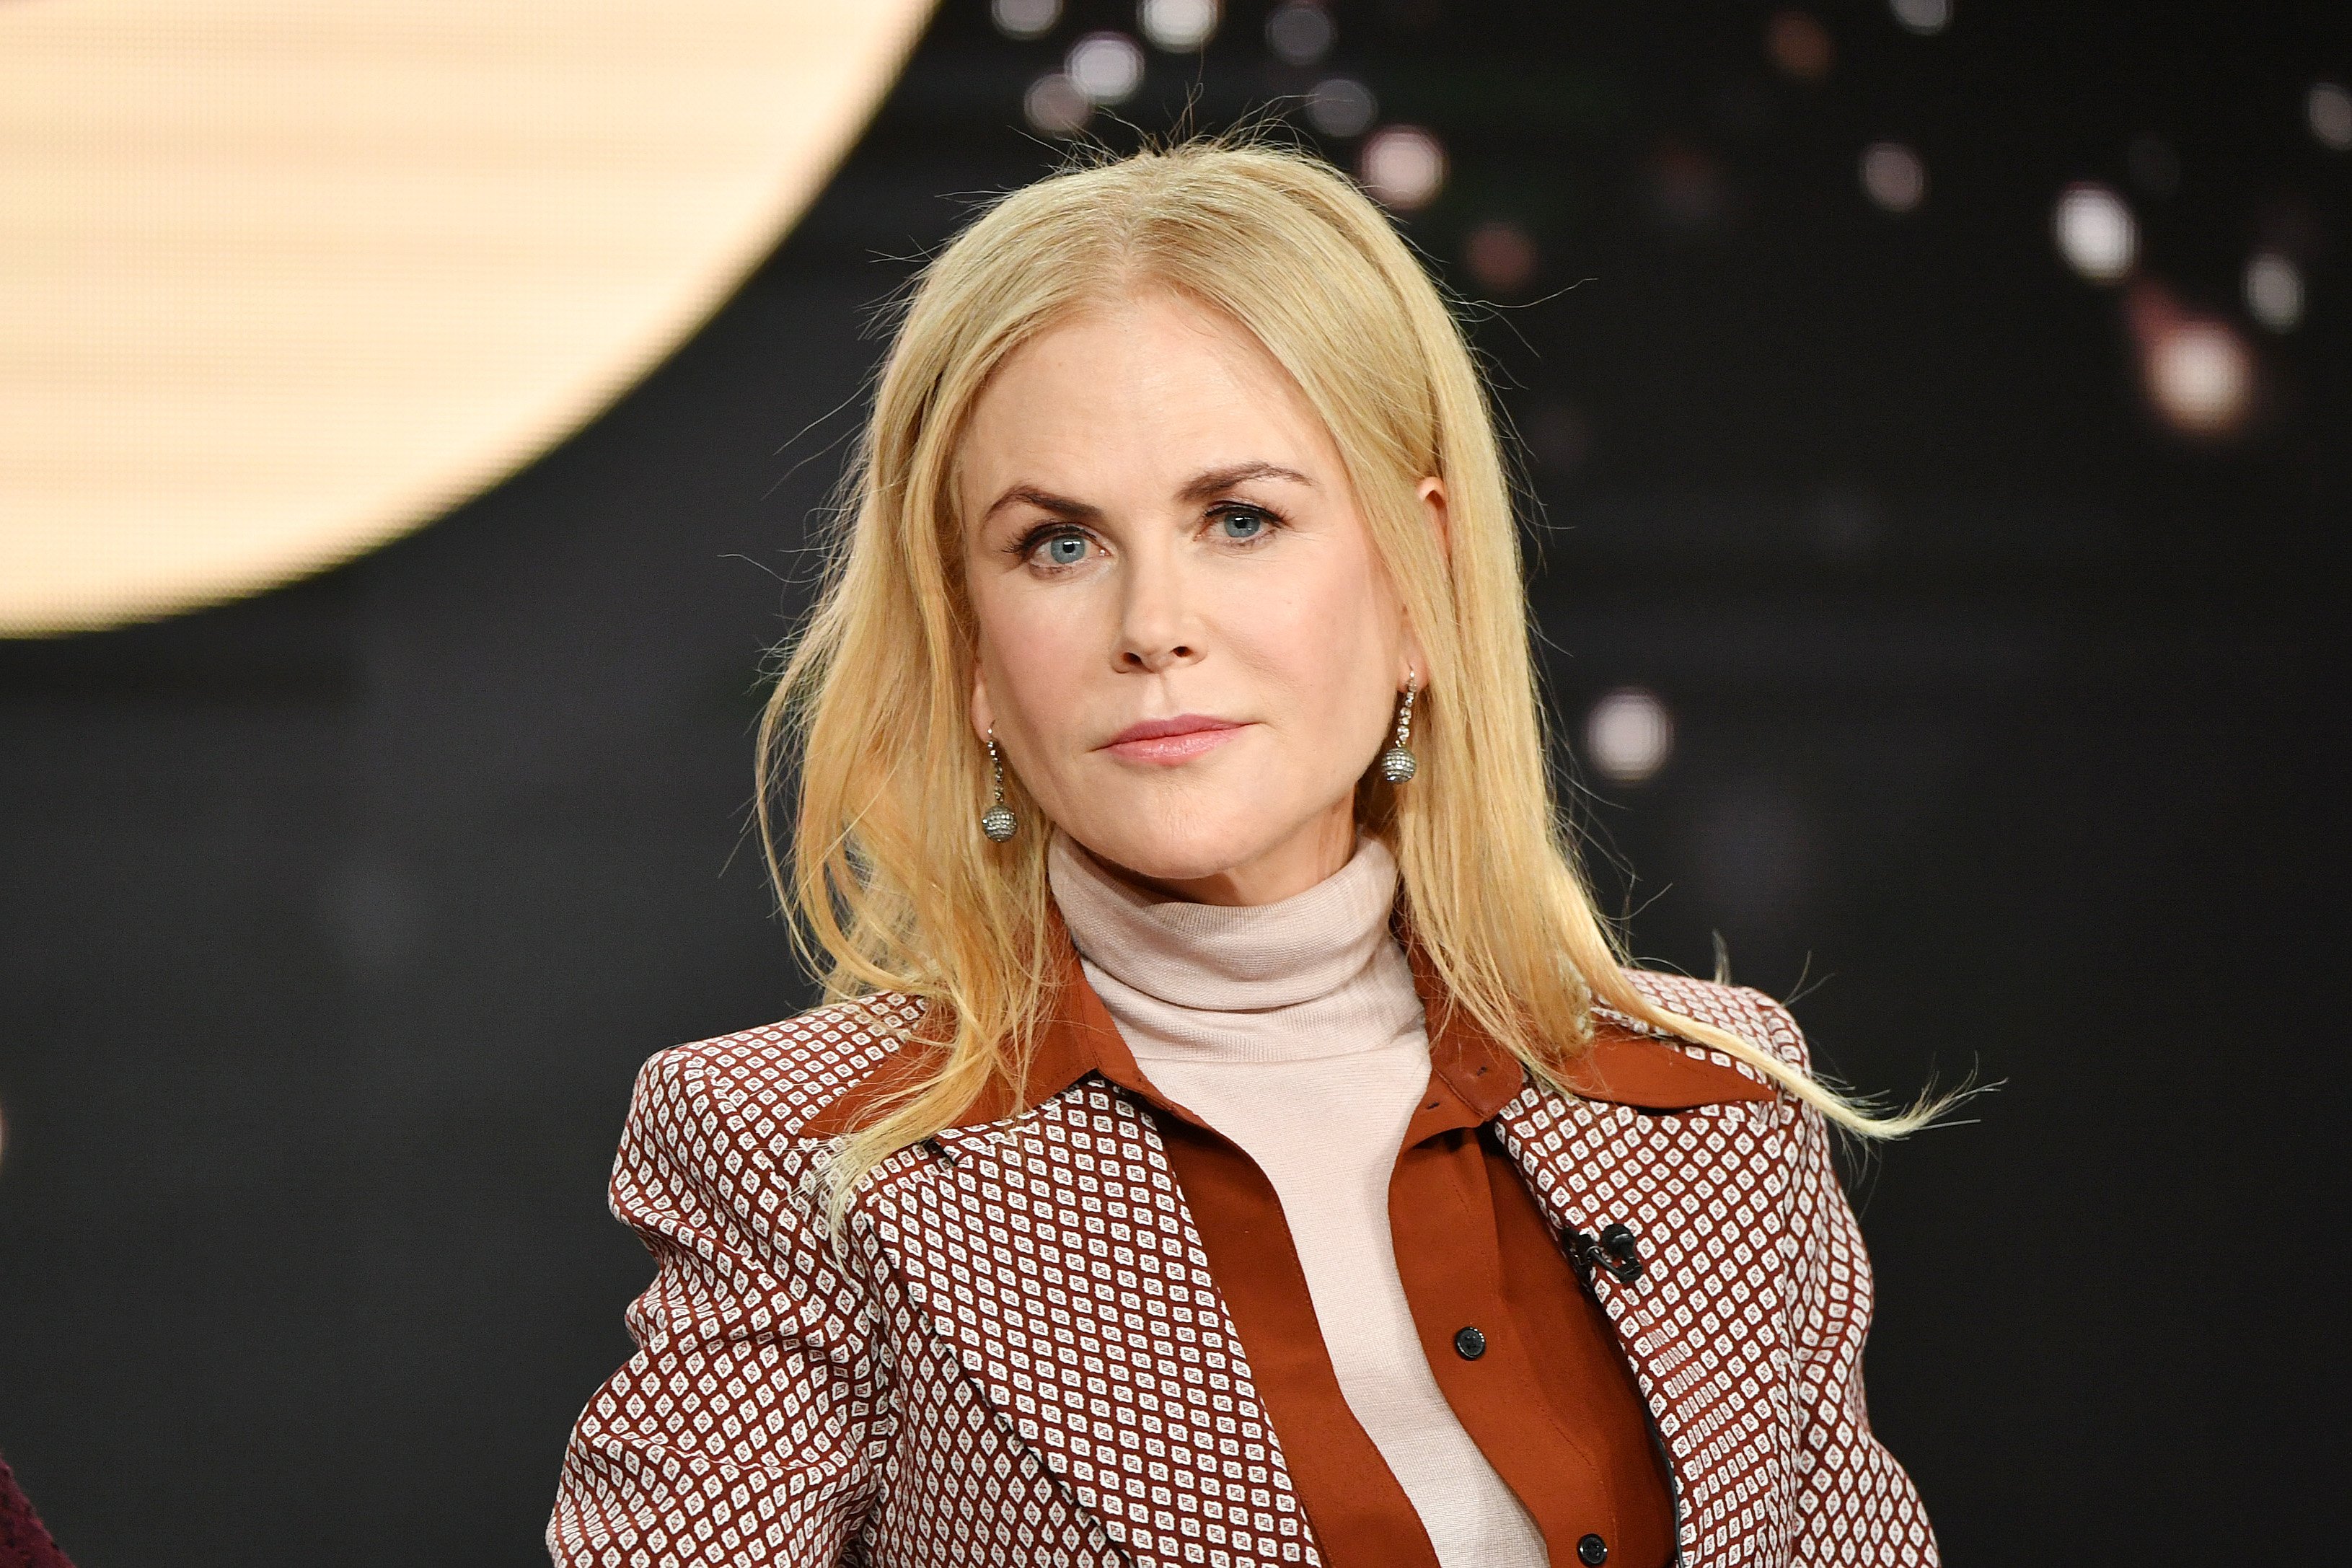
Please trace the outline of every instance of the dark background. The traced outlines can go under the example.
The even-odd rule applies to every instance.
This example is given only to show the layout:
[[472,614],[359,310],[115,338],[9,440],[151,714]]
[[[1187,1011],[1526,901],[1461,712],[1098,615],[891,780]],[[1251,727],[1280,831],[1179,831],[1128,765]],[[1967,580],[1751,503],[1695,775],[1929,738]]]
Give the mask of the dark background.
[[[1882,1292],[1869,1363],[1874,1413],[1959,1561],[2267,1561],[2313,1551],[2335,1521],[2332,1254],[2342,1034],[2320,995],[2343,947],[2334,829],[2343,612],[2334,546],[2352,487],[2352,162],[2306,128],[2305,92],[2352,68],[2340,5],[1958,6],[1948,31],[1916,37],[1874,0],[1814,7],[1835,54],[1813,81],[1774,68],[1763,5],[1429,4],[1339,4],[1336,47],[1311,69],[1268,53],[1263,4],[1234,4],[1203,60],[1154,53],[1132,125],[1219,124],[1341,71],[1446,145],[1452,178],[1406,230],[1465,295],[1527,449],[1538,616],[1564,742],[1601,692],[1637,682],[1674,712],[1677,748],[1654,780],[1582,795],[1603,888],[1645,957],[1705,973],[1720,931],[1738,979],[1788,994],[1836,1072],[1894,1095],[1972,1069],[2002,1084],[1963,1124],[1888,1150],[1855,1173]],[[950,0],[874,125],[802,227],[675,359],[545,460],[405,542],[293,589],[163,624],[0,650],[0,1442],[66,1546],[90,1566],[533,1562],[569,1422],[628,1348],[619,1313],[650,1269],[602,1197],[634,1067],[655,1048],[786,1016],[807,1003],[743,836],[761,659],[806,599],[808,533],[878,348],[868,312],[981,195],[1048,170],[1061,148],[1021,124],[1023,89],[1089,27],[1135,27],[1131,5],[1080,4],[1042,41],[1003,38],[974,0]],[[2121,293],[2076,278],[2051,241],[2055,195],[2084,177],[2112,184],[2139,213],[2143,274],[2238,326],[2260,359],[2263,409],[2233,440],[2170,433],[2143,396]],[[2303,263],[2305,320],[2278,335],[2247,319],[2239,269],[2265,243]],[[1927,199],[1899,216],[1865,199],[1855,160],[1882,137],[1919,150]],[[1464,263],[1470,234],[1502,219],[1534,241],[1533,278],[1490,289]]]

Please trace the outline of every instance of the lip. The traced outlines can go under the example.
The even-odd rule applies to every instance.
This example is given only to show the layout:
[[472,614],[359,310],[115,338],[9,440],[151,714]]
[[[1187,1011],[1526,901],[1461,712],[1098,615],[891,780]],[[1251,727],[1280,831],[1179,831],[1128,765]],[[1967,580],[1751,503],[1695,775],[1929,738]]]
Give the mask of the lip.
[[1179,763],[1208,752],[1230,740],[1243,726],[1240,722],[1205,715],[1181,714],[1171,718],[1142,721],[1127,728],[1104,744],[1104,749],[1129,760],[1160,763]]

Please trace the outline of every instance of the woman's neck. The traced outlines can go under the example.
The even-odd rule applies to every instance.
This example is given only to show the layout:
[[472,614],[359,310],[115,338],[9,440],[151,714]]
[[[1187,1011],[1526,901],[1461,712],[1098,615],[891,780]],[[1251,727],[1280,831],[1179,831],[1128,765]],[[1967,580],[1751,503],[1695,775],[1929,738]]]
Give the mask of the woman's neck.
[[1352,856],[1335,872],[1301,892],[1272,903],[1234,907],[1164,899],[1112,871],[1057,829],[1047,850],[1052,891],[1093,984],[1140,1061],[1177,1052],[1258,1061],[1337,1055],[1385,1044],[1418,1021],[1420,1005],[1402,954],[1388,927],[1398,882],[1393,858],[1378,838],[1359,837]]

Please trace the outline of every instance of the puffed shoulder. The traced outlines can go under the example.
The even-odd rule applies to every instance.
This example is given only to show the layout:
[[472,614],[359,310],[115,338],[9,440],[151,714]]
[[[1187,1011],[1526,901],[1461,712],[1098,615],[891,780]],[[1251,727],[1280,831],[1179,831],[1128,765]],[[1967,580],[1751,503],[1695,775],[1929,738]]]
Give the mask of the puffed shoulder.
[[756,1118],[766,1134],[806,1137],[809,1123],[862,1082],[896,1051],[925,1012],[922,999],[894,992],[883,992],[813,1009],[793,1018],[664,1050],[648,1059],[638,1077],[638,1104],[704,1100],[722,1114]]
[[[1793,1017],[1782,1005],[1756,989],[1656,972],[1628,969],[1625,976],[1654,1004],[1695,1021],[1721,1028],[1803,1073],[1811,1072],[1809,1047]],[[1750,1065],[1706,1046],[1671,1036],[1661,1036],[1686,1052],[1764,1083],[1765,1076]],[[1602,1008],[1612,1020],[1643,1033],[1657,1034],[1637,1022]]]

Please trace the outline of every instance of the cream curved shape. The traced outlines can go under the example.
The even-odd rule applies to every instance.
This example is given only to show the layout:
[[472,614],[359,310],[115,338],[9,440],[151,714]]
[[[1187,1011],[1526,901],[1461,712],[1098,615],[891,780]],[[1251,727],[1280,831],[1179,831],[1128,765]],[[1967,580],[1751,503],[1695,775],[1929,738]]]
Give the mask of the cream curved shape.
[[152,617],[268,587],[346,559],[419,525],[539,454],[626,388],[714,309],[806,207],[880,100],[928,16],[930,0],[0,0],[0,636],[46,636]]

